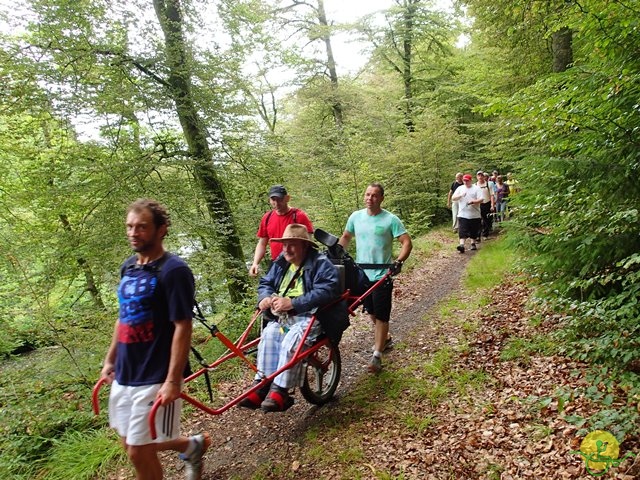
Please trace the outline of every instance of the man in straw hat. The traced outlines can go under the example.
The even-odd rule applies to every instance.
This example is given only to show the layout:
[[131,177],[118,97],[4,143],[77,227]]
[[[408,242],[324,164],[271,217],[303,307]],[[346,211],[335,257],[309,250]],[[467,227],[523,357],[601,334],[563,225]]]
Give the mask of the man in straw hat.
[[[282,244],[282,253],[274,262],[265,276],[260,279],[258,290],[258,308],[265,313],[269,312],[276,318],[265,326],[258,346],[256,384],[279,369],[290,361],[299,344],[312,316],[318,308],[328,304],[340,296],[339,277],[337,269],[324,254],[319,253],[306,227],[301,224],[289,224],[280,238],[272,238],[270,242],[278,242]],[[301,373],[302,362],[276,376],[272,384],[254,392],[240,402],[240,406],[253,409],[259,408],[267,412],[287,410],[293,403],[293,399],[289,394],[289,390],[295,386]],[[321,325],[316,321],[306,341],[313,342],[321,332]]]

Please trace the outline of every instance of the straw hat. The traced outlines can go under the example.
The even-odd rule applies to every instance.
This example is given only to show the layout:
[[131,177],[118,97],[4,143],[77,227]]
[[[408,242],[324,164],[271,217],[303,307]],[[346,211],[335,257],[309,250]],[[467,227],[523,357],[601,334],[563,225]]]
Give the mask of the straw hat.
[[315,246],[317,246],[311,237],[311,236],[304,225],[294,223],[287,226],[283,233],[282,238],[273,238],[269,240],[272,242],[281,242],[291,240],[302,240],[307,242]]

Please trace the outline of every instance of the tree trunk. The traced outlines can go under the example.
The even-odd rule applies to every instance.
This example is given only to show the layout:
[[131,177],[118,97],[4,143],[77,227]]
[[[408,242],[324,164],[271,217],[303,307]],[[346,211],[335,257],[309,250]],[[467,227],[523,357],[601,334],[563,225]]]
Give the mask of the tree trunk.
[[[105,306],[98,288],[96,284],[94,275],[90,266],[84,257],[77,257],[76,261],[84,273],[86,284],[85,290],[90,294],[95,306],[105,311]],[[60,214],[59,218],[65,231],[71,233],[72,231],[71,225],[66,214]]]
[[338,97],[338,78],[335,61],[332,50],[331,39],[328,22],[326,16],[323,0],[318,0],[318,20],[323,32],[322,37],[325,45],[327,56],[327,67],[329,71],[329,75],[331,84],[331,97],[330,102],[336,126],[341,130],[343,126],[343,109],[340,101]]
[[232,302],[240,302],[248,290],[248,284],[243,252],[231,210],[223,188],[215,171],[211,153],[206,137],[206,132],[195,106],[191,91],[191,74],[186,55],[186,49],[183,32],[183,23],[179,0],[153,0],[154,7],[164,34],[169,75],[167,80],[169,92],[175,104],[178,117],[191,155],[195,162],[194,173],[201,186],[205,196],[209,213],[213,221],[218,246],[222,252],[229,293]]
[[560,30],[553,33],[552,38],[553,64],[553,72],[557,73],[566,71],[573,62],[572,43],[572,32],[569,28],[565,27]]
[[402,57],[403,65],[403,70],[402,74],[403,78],[405,97],[405,126],[408,132],[415,132],[415,124],[413,119],[412,104],[413,100],[412,81],[412,54],[414,27],[414,20],[417,8],[416,0],[408,0],[405,4],[403,13],[404,21],[404,29],[402,37],[403,45]]

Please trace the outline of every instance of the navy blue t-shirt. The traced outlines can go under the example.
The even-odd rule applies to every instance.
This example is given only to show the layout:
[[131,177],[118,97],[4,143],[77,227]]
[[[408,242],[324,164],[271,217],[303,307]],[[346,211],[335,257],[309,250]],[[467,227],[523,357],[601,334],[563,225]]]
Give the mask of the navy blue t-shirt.
[[167,253],[167,257],[159,272],[154,266],[158,261],[143,265],[133,265],[127,266],[130,262],[125,262],[118,292],[120,309],[117,335],[118,339],[115,372],[116,381],[122,385],[133,386],[150,385],[164,382],[168,372],[172,340],[175,327],[173,322],[193,318],[194,293],[195,287],[193,275],[186,263],[177,256]]

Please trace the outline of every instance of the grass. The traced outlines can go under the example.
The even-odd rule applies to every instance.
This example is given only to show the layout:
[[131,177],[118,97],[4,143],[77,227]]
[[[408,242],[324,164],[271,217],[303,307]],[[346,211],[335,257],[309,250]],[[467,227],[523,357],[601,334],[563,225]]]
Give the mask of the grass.
[[509,338],[500,355],[500,359],[504,361],[509,361],[518,360],[525,364],[529,364],[531,356],[535,354],[548,355],[553,353],[557,348],[556,344],[546,335],[538,335],[532,338],[527,338],[515,337]]
[[[446,245],[434,238],[427,235],[428,236],[422,236],[412,239],[413,248],[412,255],[416,253],[425,254],[429,253],[430,254],[436,253],[441,250],[448,247]],[[435,231],[444,231],[444,229],[438,229]]]
[[49,456],[44,462],[39,470],[38,479],[45,480],[89,480],[96,477],[103,478],[113,468],[114,464],[123,464],[127,461],[119,441],[115,434],[105,430],[95,430],[88,432],[69,432],[60,439],[55,441]]
[[424,416],[417,415],[413,413],[409,413],[402,416],[401,419],[402,422],[407,429],[418,434],[422,434],[431,426],[437,421],[433,414],[428,414]]
[[547,425],[537,424],[533,424],[528,427],[527,431],[532,441],[536,442],[542,440],[547,437],[553,433],[553,429]]
[[505,470],[503,469],[505,468],[498,464],[490,463],[487,466],[485,471],[487,475],[487,479],[492,480],[500,480],[501,476],[501,473]]
[[[497,240],[491,240],[493,241],[483,242],[477,254],[469,261],[464,278],[464,286],[466,290],[473,292],[480,290],[488,290],[501,282],[506,272],[508,272],[514,263],[516,257],[505,241]],[[488,302],[487,297],[483,301]]]

